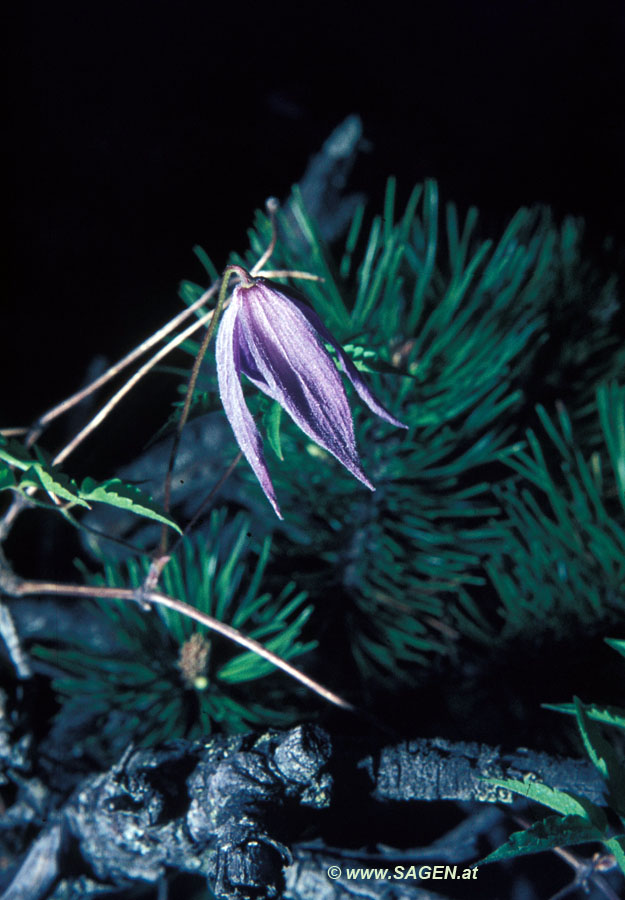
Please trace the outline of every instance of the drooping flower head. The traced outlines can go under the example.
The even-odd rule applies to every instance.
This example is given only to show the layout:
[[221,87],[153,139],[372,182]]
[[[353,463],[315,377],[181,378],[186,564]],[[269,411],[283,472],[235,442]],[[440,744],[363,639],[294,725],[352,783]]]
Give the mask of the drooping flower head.
[[216,343],[217,373],[221,399],[237,441],[277,515],[282,518],[263,452],[261,437],[245,402],[240,377],[242,373],[264,393],[278,402],[308,437],[333,455],[358,479],[371,490],[376,490],[362,470],[356,446],[351,412],[340,374],[324,343],[330,344],[336,352],[343,371],[367,406],[381,418],[400,428],[408,428],[391,415],[375,398],[354,365],[311,307],[281,286],[264,279],[250,277],[235,287],[231,301],[221,320]]

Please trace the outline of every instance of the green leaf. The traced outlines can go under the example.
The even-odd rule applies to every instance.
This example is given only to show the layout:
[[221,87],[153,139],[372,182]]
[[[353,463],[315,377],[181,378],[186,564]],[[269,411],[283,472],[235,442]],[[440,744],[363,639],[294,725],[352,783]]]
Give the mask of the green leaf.
[[575,696],[574,701],[578,725],[586,751],[595,767],[607,782],[610,792],[610,797],[618,813],[625,812],[625,778],[622,765],[615,751],[601,733],[597,724],[587,715],[585,705]]
[[584,798],[552,788],[542,782],[528,781],[521,781],[513,779],[482,779],[488,782],[508,789],[528,799],[544,805],[565,816],[578,816],[596,825],[603,824],[605,818],[602,810],[590,801]]
[[136,486],[123,483],[120,478],[112,478],[100,483],[89,477],[82,482],[80,489],[80,496],[85,500],[104,503],[108,505],[129,511],[141,516],[161,522],[171,527],[181,534],[182,532],[178,525],[164,513],[154,501]]
[[4,490],[14,488],[16,485],[16,480],[14,474],[10,468],[3,463],[0,463],[0,490]]
[[0,459],[10,465],[23,471],[27,470],[33,463],[32,457],[29,453],[26,448],[15,439],[8,439],[0,434]]
[[340,275],[345,280],[349,275],[351,267],[352,257],[358,238],[362,224],[365,208],[364,204],[360,204],[356,209],[348,234],[346,241],[344,254],[340,264]]
[[34,487],[44,491],[54,500],[60,499],[89,508],[89,504],[81,496],[76,482],[60,470],[48,464],[42,453],[35,446],[35,459],[25,447],[15,440],[7,440],[0,434],[0,461],[23,472],[18,486],[14,480],[13,486],[9,482],[9,477],[5,474],[2,480],[3,487],[17,486],[21,490],[27,487]]
[[603,432],[614,472],[618,492],[622,506],[625,508],[625,386],[622,387],[615,383],[601,385],[597,392],[597,403]]
[[192,248],[194,253],[206,271],[212,281],[216,281],[219,279],[220,275],[212,261],[204,249],[200,245],[196,245]]
[[307,213],[301,192],[298,186],[294,184],[293,191],[292,213],[296,223],[309,246],[308,255],[310,259],[308,269],[324,278],[323,290],[316,290],[314,284],[308,289],[308,293],[315,296],[317,310],[323,317],[331,329],[334,321],[340,328],[345,328],[349,322],[349,315],[325,255],[323,244],[317,225]]
[[384,227],[384,239],[387,244],[393,235],[395,198],[396,190],[396,178],[392,176],[388,178],[385,195],[383,219]]
[[[276,671],[275,665],[252,651],[246,651],[237,656],[221,667],[217,673],[217,678],[221,681],[233,683],[258,679],[266,676]],[[288,660],[317,648],[318,641],[311,641],[304,643],[295,640],[295,636],[310,613],[310,608],[282,633],[265,644],[267,649]]]
[[605,641],[608,645],[625,657],[625,640],[617,639],[606,638]]
[[[586,715],[590,718],[600,723],[621,728],[625,730],[625,710],[617,707],[607,706],[600,706],[596,704],[589,704],[585,706]],[[570,715],[576,715],[576,709],[574,703],[564,703],[560,704],[540,704],[543,708],[552,710]]]
[[604,841],[604,844],[609,851],[613,854],[622,872],[625,874],[625,836],[622,835],[610,838]]
[[193,282],[188,280],[184,280],[179,284],[178,294],[185,304],[189,306],[191,305],[201,297],[205,289]]
[[282,407],[277,401],[273,400],[264,417],[264,421],[267,437],[270,445],[279,460],[283,460],[284,458],[281,446],[280,430]]
[[[351,359],[358,370],[368,373],[377,373],[408,377],[416,380],[416,376],[412,373],[398,368],[382,359],[377,351],[369,349],[359,345],[351,344],[344,344],[343,349]],[[331,345],[326,345],[327,350],[332,351]]]
[[421,271],[418,276],[413,294],[412,307],[409,312],[405,332],[409,333],[414,330],[419,320],[425,296],[430,285],[435,265],[438,236],[438,190],[436,182],[431,179],[427,179],[424,186],[423,205],[423,224],[425,239],[425,255]]
[[604,779],[608,779],[608,767],[606,756],[611,749],[607,743],[591,723],[579,698],[575,697],[574,700],[575,710],[579,728],[586,751],[594,765]]
[[39,463],[34,463],[24,474],[20,481],[20,486],[33,486],[44,490],[50,497],[54,497],[89,508],[89,504],[81,497],[77,484],[70,478],[57,470],[49,470]]
[[529,854],[538,853],[554,848],[590,842],[598,842],[602,840],[603,836],[602,832],[583,817],[575,815],[562,816],[550,816],[522,831],[511,834],[506,842],[482,860],[480,864],[490,863]]

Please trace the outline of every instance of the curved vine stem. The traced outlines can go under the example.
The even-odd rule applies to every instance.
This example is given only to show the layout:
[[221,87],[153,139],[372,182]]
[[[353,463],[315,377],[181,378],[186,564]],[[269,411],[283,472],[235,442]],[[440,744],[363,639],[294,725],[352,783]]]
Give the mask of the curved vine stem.
[[265,659],[330,703],[344,710],[358,712],[356,707],[318,682],[311,678],[252,638],[244,635],[235,628],[200,611],[186,603],[154,590],[136,590],[125,588],[65,584],[52,582],[23,580],[8,570],[0,567],[0,589],[11,596],[20,597],[34,594],[73,597],[96,597],[108,600],[120,599],[152,606],[161,605],[190,618],[211,630]]
[[[87,386],[64,400],[46,412],[27,430],[26,445],[31,446],[38,438],[46,426],[55,419],[72,408],[99,388],[110,381],[128,366],[175,329],[179,325],[205,304],[217,290],[218,282],[208,288],[194,303],[173,318]],[[11,431],[24,433],[24,429],[13,429]]]
[[66,459],[87,436],[93,432],[119,402],[138,382],[151,369],[163,358],[192,334],[212,319],[214,310],[210,310],[198,320],[190,325],[156,353],[128,380],[77,435],[54,457],[52,464],[57,465]]

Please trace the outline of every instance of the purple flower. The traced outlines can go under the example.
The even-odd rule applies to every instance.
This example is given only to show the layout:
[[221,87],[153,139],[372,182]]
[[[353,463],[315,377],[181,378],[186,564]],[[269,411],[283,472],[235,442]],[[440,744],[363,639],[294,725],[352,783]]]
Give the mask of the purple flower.
[[230,305],[223,314],[216,342],[217,371],[221,400],[237,441],[277,515],[282,519],[263,452],[261,437],[245,402],[240,380],[242,373],[265,394],[277,401],[309,438],[335,456],[351,473],[371,490],[375,489],[362,470],[355,441],[351,412],[340,375],[332,358],[324,346],[324,341],[334,347],[344,372],[361,398],[374,413],[397,427],[408,428],[387,412],[371,393],[355,366],[312,309],[280,286],[262,278],[250,279],[235,287]]

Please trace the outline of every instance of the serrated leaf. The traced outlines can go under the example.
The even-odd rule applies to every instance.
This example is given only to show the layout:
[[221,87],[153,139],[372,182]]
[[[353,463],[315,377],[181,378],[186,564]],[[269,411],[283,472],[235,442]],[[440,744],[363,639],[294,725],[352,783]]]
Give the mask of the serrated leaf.
[[[377,351],[358,345],[348,343],[343,345],[343,349],[350,358],[358,370],[368,373],[390,374],[396,376],[409,377],[416,380],[417,376],[412,373],[391,364],[382,359]],[[336,361],[336,354],[333,347],[328,344],[324,344],[330,354]]]
[[417,381],[417,376],[413,373],[396,367],[380,358],[373,360],[354,360],[356,368],[361,371],[369,373],[388,374],[396,376],[407,377]]
[[412,373],[394,366],[382,359],[376,351],[367,349],[356,345],[346,344],[343,348],[353,361],[357,369],[364,372],[371,373],[389,374],[397,376],[409,377],[416,380],[416,376]]
[[274,400],[265,414],[264,421],[267,437],[270,445],[279,460],[284,460],[281,445],[280,431],[282,408],[278,402]]
[[[603,724],[617,727],[625,730],[625,710],[617,707],[607,706],[600,706],[596,704],[590,704],[585,707],[587,716],[592,719]],[[576,715],[576,710],[573,703],[563,703],[561,704],[540,704],[543,708],[571,715]]]
[[523,831],[513,832],[505,843],[482,860],[479,864],[491,863],[524,855],[542,852],[557,847],[561,847],[590,842],[598,842],[602,840],[603,836],[602,832],[583,817],[575,815],[550,816]]
[[123,483],[120,478],[112,478],[100,483],[91,478],[86,478],[80,488],[80,496],[85,500],[104,503],[111,506],[127,510],[141,516],[161,522],[171,527],[179,533],[183,533],[178,525],[162,511],[156,503],[144,492],[136,486]]
[[[43,490],[54,499],[60,499],[83,506],[88,507],[88,503],[81,499],[78,487],[74,480],[59,470],[49,465],[42,452],[35,447],[35,453],[38,459],[34,459],[27,449],[17,441],[4,439],[0,434],[0,460],[12,467],[20,470],[24,473],[19,480],[19,486],[14,482],[12,486],[7,475],[3,475],[2,484],[6,487],[17,486],[21,490],[27,487],[33,487]],[[3,466],[2,470],[7,472]]]
[[552,788],[542,782],[528,781],[521,781],[514,779],[482,779],[492,784],[506,788],[528,799],[544,805],[565,816],[570,815],[580,816],[587,821],[593,821],[602,820],[603,814],[602,810],[587,799]]
[[81,497],[77,484],[65,474],[54,470],[50,471],[38,463],[33,463],[30,468],[26,470],[20,481],[20,487],[33,486],[44,490],[50,497],[54,497],[89,508],[89,504]]
[[584,704],[576,697],[574,700],[578,725],[585,748],[593,764],[608,784],[611,799],[617,811],[621,812],[625,811],[625,779],[622,765],[615,751],[607,740],[602,735],[596,723],[587,715]]

